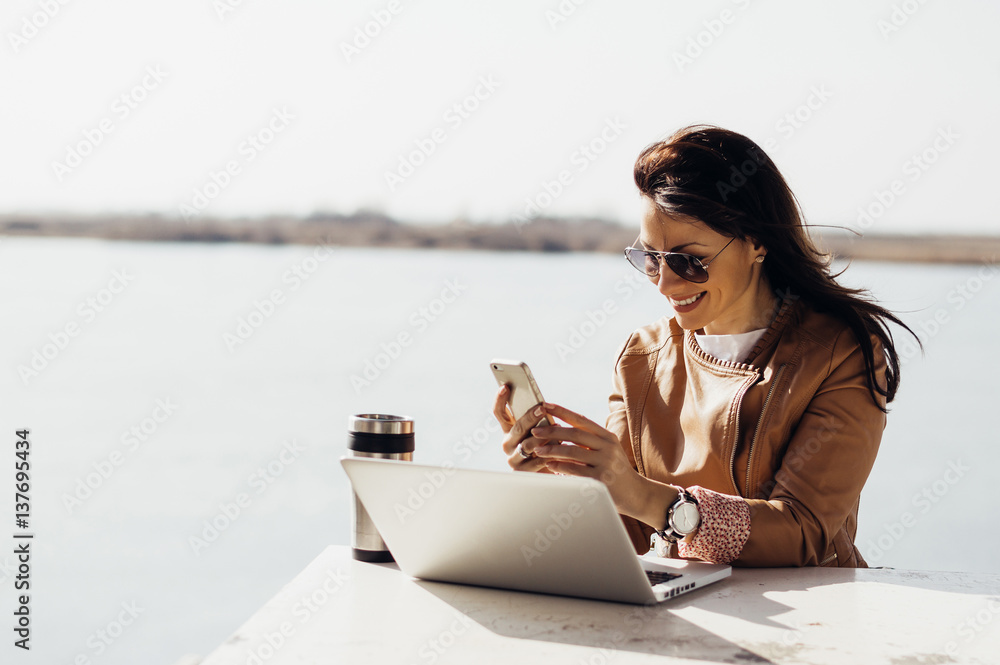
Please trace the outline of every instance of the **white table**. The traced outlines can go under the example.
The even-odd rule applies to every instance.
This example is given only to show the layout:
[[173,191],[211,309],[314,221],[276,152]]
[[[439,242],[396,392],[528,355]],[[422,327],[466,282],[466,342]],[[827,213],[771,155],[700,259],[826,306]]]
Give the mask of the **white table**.
[[331,546],[203,661],[203,665],[410,664],[463,663],[517,665],[527,663],[599,665],[617,663],[676,662],[783,663],[846,663],[865,665],[880,663],[1000,663],[1000,575],[816,568],[790,569],[735,569],[729,579],[656,606],[638,606],[420,581],[402,574],[393,564],[369,564],[352,560],[349,547]]

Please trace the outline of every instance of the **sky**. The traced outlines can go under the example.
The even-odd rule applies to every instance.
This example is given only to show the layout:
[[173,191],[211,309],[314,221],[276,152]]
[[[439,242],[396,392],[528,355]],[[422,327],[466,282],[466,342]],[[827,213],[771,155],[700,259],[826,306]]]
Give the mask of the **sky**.
[[0,8],[0,154],[0,213],[154,213],[175,217],[291,215],[375,210],[412,223],[503,222],[520,215],[597,216],[637,225],[641,205],[631,179],[631,165],[643,147],[690,123],[712,123],[745,134],[759,143],[783,171],[811,223],[841,224],[863,232],[996,233],[994,196],[997,168],[1000,50],[994,37],[1000,5],[984,0],[811,3],[771,0],[718,0],[714,2],[561,0],[472,3],[455,0],[335,2],[316,0],[180,0],[151,4],[118,0],[9,0]]

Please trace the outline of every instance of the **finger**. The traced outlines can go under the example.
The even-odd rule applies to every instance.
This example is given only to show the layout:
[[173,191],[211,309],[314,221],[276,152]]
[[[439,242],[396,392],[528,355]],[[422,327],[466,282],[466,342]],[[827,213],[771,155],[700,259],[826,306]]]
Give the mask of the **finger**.
[[519,453],[517,451],[519,445],[526,454],[532,454],[538,448],[548,443],[549,440],[536,437],[529,435],[519,441],[515,441],[510,435],[504,442],[503,448],[506,455],[511,456]]
[[496,396],[493,410],[493,414],[500,424],[502,431],[505,433],[509,432],[514,423],[514,419],[510,412],[507,401],[509,393],[509,388],[505,385],[500,387]]
[[530,426],[526,432],[523,427],[514,426],[506,435],[502,443],[502,449],[505,455],[509,456],[513,454],[518,445],[522,445],[527,448],[527,452],[533,451],[536,447],[546,442],[530,434]]
[[545,412],[556,417],[573,426],[579,428],[595,433],[604,432],[605,428],[597,423],[579,414],[564,407],[551,403],[546,403],[542,405]]
[[594,467],[587,465],[573,462],[547,459],[540,457],[536,459],[545,459],[545,467],[547,470],[557,474],[599,479],[599,471]]
[[507,440],[513,443],[508,447],[505,443],[504,450],[508,455],[513,451],[513,447],[529,435],[529,431],[538,423],[541,417],[540,407],[535,407],[527,412],[519,419],[514,424],[508,433]]
[[513,454],[507,458],[509,466],[516,471],[538,472],[546,470],[546,464],[544,460],[536,456],[524,457],[516,449]]
[[573,427],[542,425],[531,429],[530,434],[536,438],[573,443],[591,449],[603,449],[608,443],[602,436]]
[[560,445],[540,445],[533,448],[532,452],[539,457],[551,462],[567,461],[579,464],[588,465],[594,465],[598,460],[593,450],[584,447],[573,445]]

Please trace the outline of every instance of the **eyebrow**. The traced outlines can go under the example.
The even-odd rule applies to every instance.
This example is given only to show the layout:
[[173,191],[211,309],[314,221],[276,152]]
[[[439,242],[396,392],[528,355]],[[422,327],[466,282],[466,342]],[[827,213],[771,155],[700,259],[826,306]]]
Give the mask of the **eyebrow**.
[[[696,245],[704,247],[708,247],[708,246],[698,242],[689,242],[674,247],[668,252],[678,252],[686,247],[693,245]],[[650,250],[650,245],[646,243],[640,239],[640,242],[646,250],[655,251],[657,250]]]

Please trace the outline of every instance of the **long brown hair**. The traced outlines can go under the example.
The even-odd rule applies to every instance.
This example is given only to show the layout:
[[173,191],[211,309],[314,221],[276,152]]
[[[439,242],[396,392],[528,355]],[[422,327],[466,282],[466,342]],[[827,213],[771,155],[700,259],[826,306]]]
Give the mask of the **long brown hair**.
[[[899,385],[899,359],[887,321],[891,321],[913,334],[920,345],[919,337],[892,313],[878,305],[868,290],[847,288],[837,283],[830,271],[831,257],[818,249],[806,231],[798,202],[775,165],[759,146],[743,135],[714,126],[696,125],[683,128],[665,140],[648,145],[637,158],[634,169],[634,180],[640,191],[666,214],[681,215],[699,220],[718,233],[743,240],[751,239],[767,248],[767,256],[762,268],[771,287],[779,294],[794,294],[809,303],[816,309],[833,315],[849,326],[860,344],[867,371],[867,384],[873,400],[884,410],[875,393],[882,395],[887,403],[893,400]],[[880,341],[886,358],[885,389],[876,375],[872,334]]]

